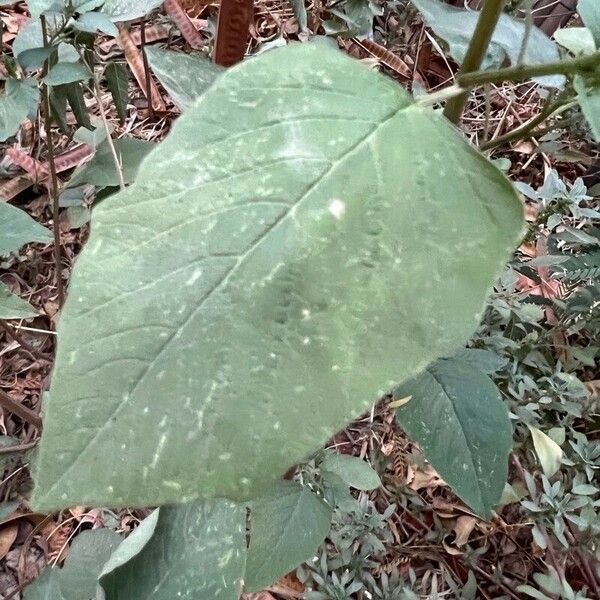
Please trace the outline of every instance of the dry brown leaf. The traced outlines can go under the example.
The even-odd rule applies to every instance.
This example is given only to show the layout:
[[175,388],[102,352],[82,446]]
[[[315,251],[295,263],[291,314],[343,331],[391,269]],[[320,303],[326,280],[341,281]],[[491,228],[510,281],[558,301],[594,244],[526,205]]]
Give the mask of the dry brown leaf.
[[258,592],[260,593],[242,594],[241,600],[275,600],[274,596],[273,596],[268,592]]
[[353,42],[357,44],[363,48],[382,63],[403,77],[408,79],[412,79],[412,70],[403,60],[389,50],[373,41],[367,39],[361,40],[354,39]]
[[[118,24],[119,33],[116,39],[118,43],[123,50],[125,57],[136,80],[142,92],[146,95],[146,80],[144,62],[141,53],[134,42],[128,30],[124,24]],[[166,107],[158,89],[154,82],[150,77],[150,92],[152,99],[152,106],[154,110],[161,112],[165,111]]]
[[19,528],[19,524],[17,522],[13,522],[9,524],[4,526],[0,530],[0,560],[4,559],[4,558],[11,548],[17,536]]
[[164,0],[164,8],[166,12],[173,20],[175,22],[184,38],[193,49],[200,49],[203,45],[203,40],[199,33],[190,19],[177,0]]
[[68,553],[68,541],[73,531],[73,521],[68,521],[60,525],[53,520],[49,520],[42,528],[40,532],[43,538],[45,538],[47,545],[47,557],[49,561],[56,561],[58,564],[64,561]]
[[20,175],[4,181],[0,184],[0,201],[8,202],[33,185],[33,183],[30,177],[26,175]]
[[425,471],[421,470],[415,470],[409,467],[408,471],[407,479],[409,479],[409,488],[415,491],[423,489],[432,489],[446,485],[446,484],[436,471],[432,467],[428,467]]
[[49,176],[49,172],[45,165],[16,147],[11,147],[6,150],[6,156],[14,163],[27,172],[27,173],[34,182],[41,182]]

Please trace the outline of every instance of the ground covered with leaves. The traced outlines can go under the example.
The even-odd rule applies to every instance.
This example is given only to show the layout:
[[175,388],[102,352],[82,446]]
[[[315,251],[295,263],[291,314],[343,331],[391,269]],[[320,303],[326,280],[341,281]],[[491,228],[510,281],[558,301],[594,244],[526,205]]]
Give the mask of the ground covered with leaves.
[[[482,368],[498,385],[510,411],[515,436],[509,478],[501,504],[488,521],[480,518],[461,502],[397,425],[393,409],[406,399],[388,397],[331,441],[328,448],[368,460],[380,475],[381,485],[374,491],[335,492],[321,470],[321,453],[290,475],[325,494],[337,493],[333,527],[314,559],[255,597],[322,600],[352,598],[406,599],[419,598],[600,598],[600,487],[597,482],[600,469],[600,180],[596,148],[579,112],[568,107],[551,118],[550,122],[521,139],[510,133],[534,119],[545,101],[544,90],[536,84],[489,86],[473,94],[461,124],[465,136],[488,152],[491,159],[515,181],[527,205],[528,232],[517,253],[497,284],[481,325],[469,345]],[[49,240],[0,258],[0,279],[7,289],[29,302],[39,313],[35,318],[0,320],[0,393],[2,397],[0,452],[0,598],[36,598],[25,589],[49,565],[68,565],[73,543],[85,544],[85,530],[102,528],[129,534],[150,511],[79,507],[56,514],[33,514],[26,503],[32,485],[28,469],[41,427],[40,411],[43,394],[48,389],[60,302],[53,244]],[[117,38],[98,38],[96,61],[127,63],[134,75],[127,83],[126,110],[122,116],[107,89],[84,99],[96,131],[77,128],[80,120],[74,110],[65,112],[66,126],[53,132],[58,178],[71,186],[60,195],[61,281],[67,289],[71,267],[87,237],[91,204],[120,183],[116,173],[105,173],[111,157],[102,155],[103,115],[122,155],[124,183],[130,182],[148,149],[167,134],[179,111],[168,91],[146,74],[142,45],[211,54],[214,42],[218,4],[186,0],[180,3],[196,33],[183,37],[171,11],[156,10],[148,20],[121,27]],[[409,2],[318,1],[306,3],[267,0],[256,3],[247,53],[254,54],[293,41],[305,42],[316,33],[414,93],[432,92],[451,81],[457,68],[443,45]],[[49,175],[47,138],[42,120],[33,118],[2,146],[0,200],[25,209],[37,221],[52,228],[53,217],[46,187]],[[29,21],[26,6],[18,3],[0,8],[3,50],[8,52]],[[563,2],[562,23],[578,27],[577,14]]]

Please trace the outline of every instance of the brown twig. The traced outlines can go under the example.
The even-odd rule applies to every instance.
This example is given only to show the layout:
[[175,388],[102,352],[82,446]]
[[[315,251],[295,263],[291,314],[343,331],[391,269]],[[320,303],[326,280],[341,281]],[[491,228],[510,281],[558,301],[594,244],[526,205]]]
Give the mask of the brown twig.
[[18,333],[3,320],[0,320],[0,327],[6,334],[9,337],[19,344],[23,349],[29,353],[35,358],[46,361],[51,362],[51,360],[47,356],[24,340],[22,336]]
[[6,410],[15,414],[41,431],[42,425],[42,419],[36,412],[28,408],[19,402],[15,400],[7,393],[0,389],[0,405]]
[[140,32],[141,52],[144,69],[146,95],[148,103],[149,118],[154,119],[154,112],[152,104],[152,97],[151,76],[147,56],[145,50],[146,45],[145,22],[145,18],[140,18]]
[[[50,109],[49,90],[47,85],[43,83],[43,107],[44,125],[46,132],[46,137],[48,156],[48,161],[51,183],[49,193],[52,203],[54,246],[55,274],[56,280],[59,310],[64,304],[64,290],[62,278],[61,255],[61,247],[59,213],[58,181],[54,159],[54,149],[51,128],[51,118]],[[41,14],[41,22],[44,47],[48,46],[48,36],[45,16]],[[46,60],[45,72],[47,69],[47,62]]]
[[23,444],[10,446],[0,447],[0,455],[7,454],[17,453],[22,452],[29,450],[33,448],[37,445],[38,441],[37,438],[35,441],[29,442]]

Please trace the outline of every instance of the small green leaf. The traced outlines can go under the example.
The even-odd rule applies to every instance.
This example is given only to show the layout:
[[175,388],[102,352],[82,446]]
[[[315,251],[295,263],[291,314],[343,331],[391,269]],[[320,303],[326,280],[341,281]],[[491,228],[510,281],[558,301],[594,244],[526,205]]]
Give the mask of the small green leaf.
[[87,67],[80,63],[64,62],[60,62],[53,66],[43,80],[47,85],[52,86],[61,85],[88,80],[92,75]]
[[348,485],[360,490],[370,490],[375,489],[381,485],[381,483],[378,473],[365,461],[356,457],[332,452],[328,452],[321,464],[321,468],[337,475]]
[[72,543],[66,563],[61,571],[59,580],[61,592],[64,600],[78,600],[95,597],[98,578],[104,566],[124,538],[114,531],[104,528],[93,530],[85,530],[78,534]]
[[128,71],[124,64],[115,62],[111,62],[106,68],[104,73],[107,83],[108,88],[112,95],[120,122],[124,124],[127,114],[128,88]]
[[600,3],[596,0],[578,0],[577,10],[585,26],[591,31],[596,43],[596,47],[600,47]]
[[103,5],[101,11],[109,17],[114,22],[118,22],[135,20],[144,17],[163,4],[163,0],[106,0]]
[[82,227],[87,224],[90,220],[91,216],[91,212],[90,208],[83,206],[71,206],[67,208],[67,220],[69,224],[70,229],[78,229]]
[[34,20],[39,18],[42,13],[53,10],[62,9],[62,5],[56,0],[27,0],[27,5],[31,16]]
[[[218,501],[160,508],[152,537],[144,543],[140,550],[138,540],[130,541],[135,533],[124,541],[105,566],[99,580],[105,595],[105,600],[201,600],[238,600],[244,572],[246,548],[246,517],[244,508],[225,501]],[[124,552],[130,544],[135,546],[129,556]]]
[[19,32],[13,42],[12,47],[13,56],[18,60],[22,53],[28,50],[44,47],[44,42],[42,33],[41,24],[39,19],[34,19],[29,22],[19,30]]
[[292,5],[295,17],[300,31],[303,32],[307,31],[307,13],[305,5],[304,0],[292,0]]
[[523,484],[518,483],[513,486],[512,484],[506,483],[501,496],[500,500],[498,504],[502,506],[508,505],[514,503],[519,502],[527,496],[528,492],[526,488]]
[[488,516],[501,497],[508,476],[508,457],[512,444],[512,431],[507,410],[497,388],[488,376],[465,361],[457,357],[439,360],[427,367],[425,371],[409,382],[401,385],[394,392],[394,398],[411,396],[411,400],[398,409],[396,415],[399,423],[422,448],[426,457],[459,497],[480,515]]
[[[412,0],[413,4],[418,8],[427,23],[439,37],[443,38],[448,43],[451,55],[458,63],[462,63],[479,18],[479,12],[469,9],[457,8],[436,0]],[[521,47],[528,31],[525,22],[514,18],[506,14],[502,14],[496,26],[483,63],[482,68],[500,68],[505,59],[509,59],[512,64],[516,64],[521,52]],[[524,64],[537,64],[558,61],[560,57],[557,46],[537,26],[530,29],[523,58]],[[545,86],[563,88],[566,77],[559,75],[540,77],[534,80]]]
[[575,55],[586,55],[594,53],[596,49],[595,42],[591,31],[586,27],[569,27],[557,30],[554,34],[554,37],[557,42]]
[[100,32],[115,38],[118,34],[118,30],[111,19],[101,12],[86,12],[80,15],[77,19],[73,21],[73,26],[78,30],[90,33],[95,33]]
[[66,86],[54,86],[49,89],[49,97],[52,119],[63,132],[69,132],[69,127],[66,118],[67,103]]
[[274,488],[273,493],[253,501],[251,505],[251,535],[247,558],[245,580],[245,589],[250,592],[259,591],[270,585],[302,563],[312,558],[329,531],[331,522],[332,510],[310,490],[295,483],[282,482]]
[[25,212],[5,202],[0,202],[0,257],[12,252],[16,252],[24,245],[28,243],[35,242],[47,243],[52,240],[52,236],[49,230],[38,223]]
[[9,78],[5,84],[5,92],[0,98],[0,142],[14,135],[23,121],[27,118],[34,118],[37,112],[39,93],[36,81],[32,78],[20,79]]
[[150,67],[173,101],[179,108],[184,109],[194,103],[212,84],[219,75],[225,70],[221,67],[216,65],[205,56],[200,54],[186,54],[178,52],[163,50],[155,46],[147,46],[145,50]]
[[[98,187],[119,186],[119,179],[111,149],[106,140],[99,145],[93,158],[76,169],[69,182],[69,187],[76,187],[86,183]],[[134,138],[120,138],[113,141],[122,170],[125,183],[129,183],[134,180],[142,160],[155,148],[156,144],[147,141]]]
[[[101,119],[92,116],[91,121],[91,128],[81,127],[76,131],[73,137],[74,141],[85,144],[93,148],[97,148],[100,144],[106,140],[108,134],[107,129]],[[112,132],[114,128],[109,122],[109,131]]]
[[103,567],[100,576],[108,575],[129,562],[139,555],[150,541],[155,533],[159,517],[160,509],[156,509],[147,517],[140,524],[114,551]]
[[35,309],[27,302],[11,292],[6,284],[0,281],[0,319],[22,319],[33,318],[39,314],[37,310]]
[[581,109],[586,119],[590,126],[594,139],[600,143],[600,82],[593,79],[589,80],[580,75],[576,75],[574,79],[574,86]]
[[90,129],[91,127],[90,117],[85,102],[83,90],[83,84],[76,82],[65,85],[64,90],[69,104],[79,126]]
[[531,434],[535,450],[545,475],[549,478],[553,476],[560,468],[563,452],[559,445],[548,436],[536,427],[528,426]]
[[18,62],[24,70],[37,70],[42,68],[45,62],[52,53],[58,51],[53,46],[34,48],[25,50],[18,55]]

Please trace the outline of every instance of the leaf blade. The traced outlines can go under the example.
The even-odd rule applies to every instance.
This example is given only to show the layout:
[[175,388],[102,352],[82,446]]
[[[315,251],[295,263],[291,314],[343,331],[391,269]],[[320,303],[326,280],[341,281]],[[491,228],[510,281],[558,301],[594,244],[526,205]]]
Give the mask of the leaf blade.
[[128,72],[126,67],[120,63],[112,62],[105,68],[105,75],[108,87],[114,100],[120,122],[124,124],[127,114],[128,88]]
[[[397,410],[396,417],[401,426],[420,444],[426,457],[455,492],[472,508],[480,514],[487,516],[500,500],[508,475],[508,454],[512,446],[512,431],[507,411],[496,387],[485,374],[459,358],[437,360],[420,375],[395,390],[394,395],[400,397],[411,396],[411,400]],[[485,411],[480,407],[485,401]]]
[[330,528],[332,511],[324,502],[308,489],[297,484],[289,482],[283,482],[275,488],[274,493],[254,501],[251,506],[251,536],[248,550],[245,577],[245,589],[250,592],[259,591],[270,585],[305,561],[311,558],[328,533]]
[[[135,185],[98,205],[89,243],[79,259],[61,324],[58,365],[38,465],[35,503],[42,506],[74,502],[87,494],[107,504],[161,504],[205,496],[246,498],[260,492],[393,385],[466,340],[476,327],[490,283],[517,243],[522,222],[522,206],[504,177],[458,138],[451,126],[415,104],[396,86],[336,51],[309,44],[273,50],[225,72],[193,107],[179,118],[169,139],[144,160]],[[109,474],[90,474],[86,464],[109,439],[132,439],[143,455],[135,469],[126,461]],[[423,168],[440,146],[450,145],[452,169],[462,175],[449,190],[443,180],[426,180]],[[62,402],[79,403],[93,396],[104,398],[87,418],[85,436],[74,419],[71,433],[58,426]],[[424,260],[420,231],[451,231],[447,242],[457,252],[431,251]],[[432,267],[438,272],[458,272],[455,280],[440,277],[433,295],[421,272]],[[203,467],[191,478],[177,475],[177,463],[189,463],[190,452]],[[103,345],[132,328],[136,336],[121,338],[117,354],[106,360]],[[119,297],[95,283],[122,271]],[[74,368],[69,366],[71,352],[81,345],[82,322],[89,339]],[[295,72],[273,86],[271,76],[293,59]],[[395,145],[402,137],[419,142],[408,153]],[[298,430],[298,419],[316,420],[319,425]],[[414,216],[423,201],[436,210]],[[59,436],[63,450],[73,440],[72,452],[54,451]],[[120,331],[111,330],[117,306]],[[103,243],[117,231],[121,242]],[[471,180],[471,171],[483,172],[481,181]],[[221,123],[210,123],[213,114],[223,114]],[[263,91],[268,80],[278,94]],[[446,223],[461,223],[454,235]],[[132,229],[121,221],[125,210]],[[176,480],[177,491],[163,483]]]
[[155,600],[171,600],[176,597],[185,600],[194,600],[201,598],[208,600],[237,600],[240,594],[245,563],[245,510],[229,502],[219,501],[212,503],[200,503],[161,508],[151,537],[139,548],[138,540],[134,540],[135,547],[128,560],[125,545],[129,542],[129,537],[117,548],[118,560],[110,559],[100,576],[99,582],[105,593],[105,600],[145,600],[151,597]]

